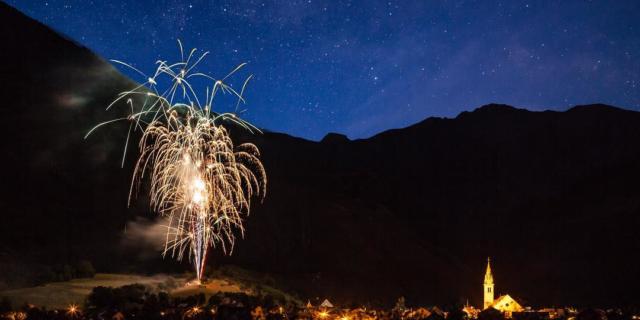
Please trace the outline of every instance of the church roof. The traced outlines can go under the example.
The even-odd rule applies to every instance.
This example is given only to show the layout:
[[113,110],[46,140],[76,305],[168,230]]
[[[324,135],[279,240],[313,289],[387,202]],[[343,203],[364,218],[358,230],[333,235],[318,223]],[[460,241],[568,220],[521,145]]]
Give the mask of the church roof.
[[494,300],[494,305],[504,301],[505,302],[510,299],[513,300],[508,294],[507,294],[499,296],[497,299]]
[[513,299],[510,295],[506,294],[499,297],[492,303],[491,307],[501,311],[519,311],[523,309],[521,305],[514,299]]
[[320,307],[327,308],[333,308],[334,306],[330,303],[328,299],[326,299],[321,303]]

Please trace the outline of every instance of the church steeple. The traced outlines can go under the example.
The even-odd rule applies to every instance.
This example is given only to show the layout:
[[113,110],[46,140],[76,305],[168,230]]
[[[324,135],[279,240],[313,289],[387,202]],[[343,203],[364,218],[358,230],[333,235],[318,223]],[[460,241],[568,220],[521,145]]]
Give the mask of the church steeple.
[[490,258],[487,258],[487,264],[486,271],[483,284],[484,290],[484,302],[483,309],[486,309],[492,305],[494,300],[494,285],[493,276],[491,270],[490,262]]
[[487,264],[486,271],[485,275],[484,282],[485,285],[489,284],[493,285],[493,277],[491,272],[490,259],[488,256],[487,260]]

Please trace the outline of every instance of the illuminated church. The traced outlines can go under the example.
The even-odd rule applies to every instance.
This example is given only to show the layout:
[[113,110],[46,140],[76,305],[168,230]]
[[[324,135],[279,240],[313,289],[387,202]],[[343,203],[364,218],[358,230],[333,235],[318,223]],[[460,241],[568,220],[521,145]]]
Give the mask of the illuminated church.
[[490,260],[488,257],[486,271],[483,284],[484,290],[484,299],[483,310],[491,307],[505,313],[506,317],[510,317],[513,312],[520,312],[525,309],[516,301],[512,297],[507,294],[501,296],[494,300],[495,287],[494,289],[494,282],[490,264]]

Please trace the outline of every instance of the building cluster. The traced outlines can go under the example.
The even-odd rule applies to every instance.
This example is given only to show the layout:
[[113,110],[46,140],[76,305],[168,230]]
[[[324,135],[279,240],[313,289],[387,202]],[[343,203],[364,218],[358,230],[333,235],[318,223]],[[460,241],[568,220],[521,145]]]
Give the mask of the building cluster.
[[[327,300],[318,306],[274,306],[250,306],[237,301],[213,306],[209,303],[201,305],[191,305],[182,303],[159,307],[145,305],[126,309],[117,309],[85,310],[76,306],[71,306],[66,309],[49,310],[31,306],[25,306],[15,311],[8,311],[0,314],[0,320],[12,320],[43,319],[66,320],[101,319],[110,320],[141,319],[170,320],[186,319],[203,320],[207,319],[216,320],[469,320],[475,318],[479,320],[507,320],[506,315],[496,309],[490,307],[471,315],[463,310],[456,310],[444,311],[437,307],[399,308],[387,309],[369,309],[364,307],[348,309],[335,307]],[[587,309],[579,312],[569,309],[544,309],[534,311],[526,308],[522,311],[510,313],[510,317],[515,320],[548,320],[552,319],[573,320],[640,320],[640,316],[624,313],[619,310],[611,310]]]
[[564,308],[543,308],[537,309],[527,306],[523,306],[515,299],[508,294],[501,295],[495,299],[495,285],[492,271],[490,258],[488,258],[483,285],[483,304],[482,308],[476,308],[467,303],[462,309],[466,318],[484,320],[503,319],[526,320],[552,320],[556,319],[577,320],[640,320],[640,315],[637,314],[637,310],[630,312],[624,312],[619,309],[610,309],[606,310],[598,309],[587,309],[579,311],[575,308],[568,307]]
[[405,319],[409,320],[416,319],[443,320],[447,317],[447,313],[437,307],[423,308],[425,307],[415,308],[406,308],[397,306],[392,309],[375,309],[363,307],[355,308],[351,309],[334,307],[332,303],[325,299],[320,305],[314,306],[307,302],[306,306],[298,310],[295,314],[295,319],[316,320],[374,320],[381,319],[398,320]]
[[470,318],[475,319],[479,318],[481,312],[499,312],[504,318],[527,319],[535,318],[538,319],[564,319],[574,317],[577,313],[576,309],[566,308],[557,309],[555,308],[547,308],[535,310],[530,307],[523,307],[521,304],[508,294],[501,295],[495,299],[495,285],[492,271],[490,258],[488,258],[483,285],[483,304],[482,309],[478,309],[472,306],[467,303],[463,308],[464,313]]
[[577,310],[572,308],[548,308],[535,310],[527,307],[508,313],[489,306],[485,310],[473,309],[477,312],[468,313],[470,306],[466,306],[460,310],[453,310],[445,311],[436,306],[428,307],[406,308],[397,306],[392,309],[368,309],[364,307],[349,309],[335,307],[326,299],[321,305],[313,306],[309,303],[303,308],[298,308],[296,312],[284,314],[284,319],[314,320],[469,320],[473,319],[484,320],[575,320],[640,320],[640,316],[617,309],[604,310],[592,309]]
[[206,299],[203,294],[182,298],[171,298],[164,292],[157,294],[145,291],[142,285],[130,285],[115,289],[100,287],[95,288],[87,300],[84,309],[76,305],[70,305],[67,309],[49,310],[30,305],[26,305],[16,310],[0,309],[0,320],[52,319],[67,320],[95,319],[112,320],[137,319],[172,320],[183,319],[248,320],[473,320],[607,320],[640,320],[637,310],[633,311],[587,309],[579,311],[571,308],[556,309],[552,308],[536,309],[524,306],[507,294],[494,298],[495,286],[490,261],[488,261],[484,278],[483,306],[477,309],[467,303],[464,307],[444,310],[436,306],[428,307],[407,308],[404,304],[404,298],[399,299],[395,307],[391,309],[351,308],[336,307],[327,299],[315,306],[308,302],[304,305],[288,304],[281,304],[269,296],[254,297],[241,293],[219,293]]

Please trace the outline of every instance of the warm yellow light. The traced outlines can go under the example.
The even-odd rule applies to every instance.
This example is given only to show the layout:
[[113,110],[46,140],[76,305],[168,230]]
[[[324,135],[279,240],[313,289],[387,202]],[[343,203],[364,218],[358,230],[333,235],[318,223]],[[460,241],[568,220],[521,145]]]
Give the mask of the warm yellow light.
[[68,306],[67,310],[67,314],[70,316],[74,316],[78,314],[79,310],[78,306],[74,304],[72,304]]
[[194,182],[194,186],[196,189],[197,190],[204,190],[205,188],[205,184],[203,180],[199,178],[196,178]]
[[195,192],[194,193],[192,199],[193,202],[198,204],[202,202],[204,198],[201,192],[197,191]]

